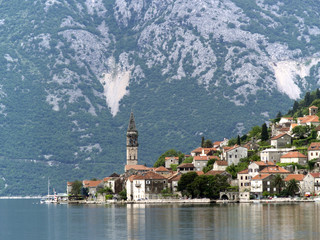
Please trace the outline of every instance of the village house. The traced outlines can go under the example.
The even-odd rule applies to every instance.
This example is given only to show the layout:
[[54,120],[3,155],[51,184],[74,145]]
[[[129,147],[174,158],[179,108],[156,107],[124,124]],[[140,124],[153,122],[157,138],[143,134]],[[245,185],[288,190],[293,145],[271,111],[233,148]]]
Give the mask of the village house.
[[298,182],[300,191],[295,194],[301,194],[302,191],[303,193],[303,181],[305,177],[305,175],[301,174],[291,174],[287,175],[284,179],[284,182],[286,186],[290,180],[294,179]]
[[168,179],[163,176],[152,171],[149,171],[149,172],[138,175],[133,175],[128,178],[126,186],[127,190],[127,199],[133,201],[145,200],[150,199],[157,199],[161,197],[161,191],[168,188]]
[[314,178],[314,193],[318,195],[319,195],[320,191],[320,173],[311,173],[311,174]]
[[67,195],[70,195],[72,190],[72,186],[73,182],[67,182]]
[[209,157],[207,156],[194,156],[193,159],[193,164],[196,169],[196,171],[202,171],[204,167],[206,167],[209,160]]
[[250,192],[255,195],[256,198],[261,198],[263,193],[263,192],[267,192],[271,194],[275,194],[277,193],[277,189],[275,185],[273,184],[273,180],[275,176],[274,174],[260,174],[260,173],[251,179],[251,190]]
[[308,148],[308,159],[309,161],[313,159],[319,159],[320,153],[320,142],[312,142]]
[[247,148],[236,145],[231,148],[226,150],[225,153],[224,159],[228,162],[228,166],[232,165],[230,164],[234,164],[237,165],[238,164],[240,159],[248,156],[248,150]]
[[94,198],[95,198],[95,196],[97,192],[97,186],[104,180],[83,180],[83,186],[84,188],[88,188],[88,191],[89,197]]
[[172,167],[171,166],[173,163],[174,165],[179,164],[179,157],[165,157],[165,166],[167,169]]
[[281,156],[286,154],[291,151],[295,149],[291,148],[282,148],[276,149],[272,148],[268,148],[260,152],[260,155],[261,161],[266,162],[271,162],[276,163],[280,162],[280,160]]
[[124,181],[121,181],[121,180],[120,176],[111,175],[111,176],[104,178],[102,182],[99,184],[102,184],[102,187],[105,188],[107,187],[111,189],[113,193],[117,194],[123,190],[122,186]]
[[315,190],[315,177],[313,176],[318,176],[313,173],[309,173],[304,177],[302,186],[301,187],[301,194],[304,195],[306,193],[314,194]]
[[258,161],[255,161],[251,162],[248,166],[248,173],[250,176],[252,178],[257,175],[258,175],[260,171],[269,166],[275,167],[274,166],[276,165],[272,162],[266,162]]
[[180,164],[177,168],[178,171],[182,173],[186,173],[191,171],[195,171],[195,168],[193,163],[184,163]]
[[297,163],[303,165],[307,164],[308,158],[307,160],[307,156],[297,151],[292,151],[294,152],[290,152],[282,156],[281,155],[280,162],[283,163]]
[[292,137],[288,134],[286,133],[282,133],[282,134],[276,136],[272,138],[271,139],[271,146],[274,146],[276,148],[284,148],[288,145],[292,145],[291,144]]
[[225,171],[228,165],[228,163],[229,162],[225,161],[218,160],[214,162],[213,166],[213,170],[220,171]]
[[249,174],[248,169],[238,172],[237,177],[239,189],[239,192],[250,191],[251,181],[251,176]]
[[177,173],[172,176],[168,178],[168,187],[172,192],[173,193],[178,192],[178,182],[180,181],[182,174],[179,172]]
[[286,176],[291,172],[281,167],[277,166],[268,166],[264,168],[259,172],[262,174],[278,174]]
[[171,176],[171,171],[170,171],[166,168],[162,166],[159,167],[154,169],[154,173],[155,171],[156,173],[164,176],[167,177]]
[[216,151],[217,153],[217,149],[215,148],[204,148],[200,147],[196,149],[191,152],[191,156],[212,156]]

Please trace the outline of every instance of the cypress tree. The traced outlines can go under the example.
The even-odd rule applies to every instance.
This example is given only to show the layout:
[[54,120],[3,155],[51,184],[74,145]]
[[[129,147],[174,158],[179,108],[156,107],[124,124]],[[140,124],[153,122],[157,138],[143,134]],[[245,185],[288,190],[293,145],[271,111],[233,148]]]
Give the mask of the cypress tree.
[[319,88],[317,88],[316,93],[316,99],[320,99],[320,92]]
[[261,135],[261,140],[264,141],[268,140],[269,139],[268,130],[266,123],[265,122],[262,126]]
[[201,146],[203,149],[204,143],[204,136],[202,136],[201,141]]
[[241,145],[241,140],[239,134],[237,137],[237,145],[241,146],[239,145]]

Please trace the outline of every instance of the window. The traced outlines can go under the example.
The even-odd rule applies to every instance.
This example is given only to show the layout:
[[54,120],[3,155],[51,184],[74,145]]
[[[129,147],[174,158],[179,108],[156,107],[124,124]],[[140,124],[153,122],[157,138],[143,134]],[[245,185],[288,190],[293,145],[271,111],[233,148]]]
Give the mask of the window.
[[237,155],[235,155],[235,158],[237,158]]
[[274,193],[276,190],[276,188],[273,188]]
[[146,184],[150,184],[150,181],[148,180],[147,179]]
[[241,176],[241,181],[243,178],[243,176]]
[[[268,180],[267,185],[270,185],[270,181],[269,182]],[[269,191],[269,190],[268,189],[268,191]]]
[[229,158],[232,158],[232,155],[229,155]]
[[270,188],[267,188],[267,191],[270,192]]
[[313,153],[311,151],[311,156],[313,156]]
[[241,183],[241,186],[243,186],[243,183]]

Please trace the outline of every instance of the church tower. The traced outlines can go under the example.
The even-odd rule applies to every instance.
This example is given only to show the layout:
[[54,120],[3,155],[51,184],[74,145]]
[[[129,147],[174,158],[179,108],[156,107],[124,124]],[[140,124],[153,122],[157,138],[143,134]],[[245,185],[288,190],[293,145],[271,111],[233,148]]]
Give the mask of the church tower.
[[137,165],[138,163],[138,132],[136,128],[134,116],[132,111],[131,113],[129,123],[127,131],[127,165]]

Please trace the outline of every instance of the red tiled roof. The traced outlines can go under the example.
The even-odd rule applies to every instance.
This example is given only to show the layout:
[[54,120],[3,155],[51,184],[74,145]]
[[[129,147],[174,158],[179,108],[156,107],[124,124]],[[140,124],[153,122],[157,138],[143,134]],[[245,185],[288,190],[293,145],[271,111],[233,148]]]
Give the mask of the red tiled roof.
[[312,151],[316,150],[319,151],[320,149],[320,142],[312,142],[308,148],[308,151]]
[[196,172],[198,176],[203,175],[204,175],[204,172],[202,171],[196,171]]
[[178,168],[194,168],[194,165],[191,163],[183,163],[179,165]]
[[291,136],[286,133],[281,133],[283,134],[280,134],[270,139],[272,140],[276,140],[284,136],[285,135],[287,135],[291,137]]
[[268,161],[265,162],[261,161],[254,161],[249,164],[257,164],[259,166],[274,166],[275,164],[275,163]]
[[289,181],[293,179],[297,180],[298,181],[303,181],[303,180],[305,176],[306,175],[300,174],[290,174],[283,180],[285,181]]
[[256,176],[251,179],[253,180],[261,180],[266,178],[270,176],[270,174],[260,174],[256,175]]
[[310,175],[311,175],[315,178],[320,178],[320,173],[310,173]]
[[161,166],[157,168],[153,171],[158,172],[168,172],[170,171],[166,168],[162,166]]
[[131,169],[136,170],[143,170],[147,171],[151,169],[143,165],[125,165],[125,170],[127,171]]
[[287,174],[285,173],[290,173],[290,172],[281,167],[277,166],[269,166],[265,168],[260,171],[260,173],[282,173]]
[[291,129],[288,127],[286,128],[282,128],[278,131],[285,132],[287,132]]
[[220,157],[216,156],[209,156],[208,155],[209,159],[213,159],[220,160]]
[[245,169],[245,170],[238,172],[238,174],[248,174],[248,169]]
[[226,171],[223,171],[211,170],[206,173],[204,174],[207,175],[219,175],[225,172]]
[[172,159],[173,158],[177,160],[179,160],[179,157],[165,157],[165,160]]
[[67,185],[70,186],[74,183],[72,182],[67,182]]
[[90,180],[84,180],[83,183],[84,187],[96,187],[103,181],[101,180],[92,181]]
[[173,176],[169,179],[169,182],[175,181],[179,181],[181,178],[182,174],[178,174]]
[[208,161],[209,160],[208,156],[194,156],[194,160],[197,161]]
[[214,145],[219,145],[224,141],[217,141],[212,144]]
[[222,161],[218,160],[214,162],[216,163],[214,164],[217,164],[219,166],[228,166],[228,162],[226,161]]
[[309,115],[307,116],[298,118],[298,119],[300,122],[301,123],[317,122],[319,122],[319,117],[316,115]]
[[291,125],[291,129],[295,128],[295,127],[299,125],[295,123],[294,123],[292,124]]
[[280,157],[283,158],[306,158],[308,157],[303,154],[297,151],[294,152],[290,152]]
[[111,177],[107,177],[102,180],[105,182],[106,182],[111,179]]
[[217,149],[215,148],[205,148],[199,147],[192,151],[194,153],[202,153],[203,150],[205,154],[206,154],[212,151],[217,151]]
[[317,107],[313,105],[314,106],[309,107],[309,109],[318,109],[318,107]]
[[136,176],[133,180],[157,180],[166,179],[165,177],[152,171],[151,171],[144,173]]

